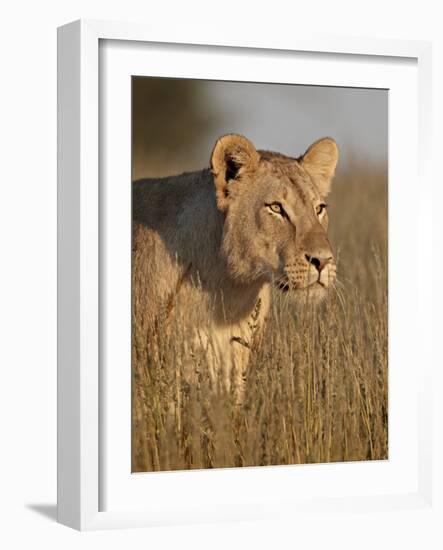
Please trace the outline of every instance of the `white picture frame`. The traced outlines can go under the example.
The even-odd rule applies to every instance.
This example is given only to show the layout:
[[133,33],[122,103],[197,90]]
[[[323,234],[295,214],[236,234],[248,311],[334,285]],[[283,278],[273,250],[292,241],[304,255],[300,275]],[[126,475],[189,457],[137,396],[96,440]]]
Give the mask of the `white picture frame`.
[[[221,42],[174,31],[171,36],[157,35],[142,25],[95,21],[76,21],[58,30],[58,293],[58,522],[81,530],[285,516],[319,510],[389,510],[402,508],[431,509],[432,505],[431,368],[432,296],[420,266],[415,273],[414,318],[418,343],[423,351],[419,371],[414,370],[412,349],[408,360],[405,351],[405,393],[416,402],[410,413],[414,434],[400,442],[398,449],[409,450],[409,459],[397,464],[393,458],[387,468],[375,464],[364,470],[355,464],[308,467],[297,471],[299,495],[293,498],[284,492],[294,467],[235,469],[228,471],[163,473],[155,477],[131,476],[125,465],[125,445],[118,446],[107,437],[110,411],[100,400],[103,395],[100,344],[103,316],[102,302],[110,297],[99,285],[103,272],[103,235],[110,227],[100,223],[100,213],[104,207],[100,177],[103,131],[99,123],[102,106],[99,87],[113,83],[114,96],[107,97],[115,106],[128,89],[117,85],[148,59],[142,45],[156,45],[148,54],[149,60],[167,66],[169,60],[162,56],[162,46],[174,46],[175,55],[194,45],[189,60],[185,54],[174,76],[226,78],[222,63],[209,63],[214,55],[228,55],[232,60],[251,55],[275,56],[283,74],[293,56],[321,57],[324,68],[335,59],[344,64],[341,71],[325,71],[322,80],[312,75],[317,84],[365,86],[377,81],[378,59],[389,64],[380,78],[380,88],[396,71],[404,85],[404,94],[396,93],[398,103],[409,101],[418,117],[404,122],[409,134],[402,137],[399,124],[402,114],[400,107],[390,131],[390,155],[401,157],[403,151],[394,149],[409,146],[412,154],[408,169],[402,172],[400,162],[390,162],[390,180],[402,180],[419,190],[420,201],[404,199],[405,214],[418,205],[416,243],[417,265],[421,266],[432,257],[432,243],[421,237],[431,230],[424,199],[432,194],[428,153],[430,149],[430,82],[431,52],[429,43],[417,42],[302,36],[269,40]],[[125,422],[119,421],[120,406],[127,408],[127,399],[117,399],[113,389],[125,386],[110,371],[112,383],[107,390],[106,403],[114,399],[113,431],[124,440]],[[121,162],[129,170],[127,118],[122,111],[117,127],[120,140],[106,145],[114,159],[116,149],[123,151]],[[408,218],[399,214],[389,220],[398,231],[389,238],[399,243],[399,231]],[[398,278],[400,257],[390,253],[390,278]],[[125,201],[124,197],[115,195],[105,200],[110,213]],[[250,496],[244,501],[229,491],[229,484],[235,484]],[[409,333],[400,328],[391,335],[395,341],[411,340]],[[112,494],[112,505],[104,504],[103,485],[112,483],[116,486],[104,493]],[[150,503],[140,504],[146,484],[150,484]],[[354,489],[362,476],[370,480],[366,488]],[[105,41],[115,44],[114,52],[100,50]],[[139,49],[132,64],[127,55],[137,44]],[[374,479],[381,479],[376,491],[368,490]],[[102,65],[114,67],[101,79]],[[244,79],[254,80],[254,74],[245,70]],[[124,238],[119,253],[124,256],[127,243]],[[393,294],[394,303],[400,304],[402,294]],[[413,67],[412,71],[396,69],[401,65]],[[203,491],[213,483],[212,494]],[[105,454],[118,458],[108,462]],[[272,77],[281,81],[281,72]],[[404,402],[398,413],[407,409]],[[194,492],[196,496],[195,504],[190,497]],[[126,302],[120,311],[128,311]],[[395,478],[404,466],[404,473]]]

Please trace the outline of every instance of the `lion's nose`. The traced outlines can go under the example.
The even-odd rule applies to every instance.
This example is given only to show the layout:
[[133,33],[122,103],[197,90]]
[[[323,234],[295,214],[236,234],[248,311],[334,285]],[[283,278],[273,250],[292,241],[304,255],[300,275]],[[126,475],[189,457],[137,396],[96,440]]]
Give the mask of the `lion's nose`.
[[306,260],[316,268],[319,273],[320,273],[325,266],[332,261],[333,257],[332,256],[326,257],[321,257],[311,256],[306,254],[305,256]]

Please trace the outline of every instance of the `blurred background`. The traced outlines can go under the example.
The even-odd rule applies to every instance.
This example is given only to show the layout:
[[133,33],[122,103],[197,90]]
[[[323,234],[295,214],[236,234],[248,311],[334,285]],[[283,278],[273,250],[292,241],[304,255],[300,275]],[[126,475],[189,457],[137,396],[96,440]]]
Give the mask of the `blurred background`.
[[358,166],[376,166],[378,172],[385,172],[387,164],[388,126],[388,90],[232,82],[133,77],[133,178],[162,176],[207,167],[214,142],[221,135],[234,132],[243,134],[251,140],[257,148],[278,151],[291,156],[299,156],[314,140],[329,135],[337,141],[341,154],[338,175]]

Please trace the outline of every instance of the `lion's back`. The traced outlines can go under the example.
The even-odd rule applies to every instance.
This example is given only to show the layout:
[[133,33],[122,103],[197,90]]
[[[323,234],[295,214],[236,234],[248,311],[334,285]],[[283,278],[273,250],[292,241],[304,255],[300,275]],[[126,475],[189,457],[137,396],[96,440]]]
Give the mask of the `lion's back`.
[[208,169],[196,172],[190,172],[179,175],[162,178],[147,178],[134,181],[132,185],[132,210],[133,221],[155,229],[171,229],[175,226],[181,211],[201,192],[203,187],[207,187],[210,173]]

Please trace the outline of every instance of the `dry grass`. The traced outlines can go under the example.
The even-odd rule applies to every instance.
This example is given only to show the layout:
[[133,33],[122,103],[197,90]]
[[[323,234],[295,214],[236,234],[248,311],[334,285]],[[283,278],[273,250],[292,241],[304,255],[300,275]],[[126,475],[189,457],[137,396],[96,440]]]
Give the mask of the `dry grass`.
[[355,170],[352,176],[338,176],[330,201],[331,237],[337,252],[339,284],[326,303],[312,311],[309,307],[297,309],[288,301],[276,296],[262,345],[255,350],[246,377],[245,402],[239,409],[228,395],[213,395],[208,390],[210,383],[204,358],[198,351],[185,351],[186,332],[178,322],[170,334],[166,331],[153,344],[148,364],[133,364],[133,471],[148,471],[384,459],[388,458],[387,293],[387,189],[385,176],[366,170]]

